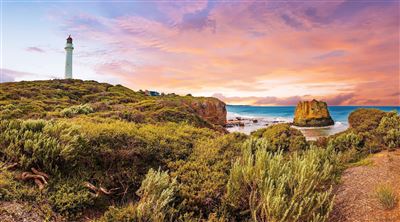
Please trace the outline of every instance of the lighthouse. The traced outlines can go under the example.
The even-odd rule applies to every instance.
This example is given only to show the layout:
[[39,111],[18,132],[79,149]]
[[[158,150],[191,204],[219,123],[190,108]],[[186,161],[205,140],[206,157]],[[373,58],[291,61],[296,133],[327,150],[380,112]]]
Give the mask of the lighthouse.
[[73,45],[71,36],[69,35],[68,39],[67,37],[67,42],[65,48],[66,54],[65,71],[65,79],[72,79],[72,53],[74,48]]

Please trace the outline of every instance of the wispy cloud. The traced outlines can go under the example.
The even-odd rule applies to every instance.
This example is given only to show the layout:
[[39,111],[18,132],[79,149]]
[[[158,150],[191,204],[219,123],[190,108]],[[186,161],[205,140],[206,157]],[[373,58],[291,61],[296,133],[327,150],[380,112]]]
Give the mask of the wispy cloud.
[[33,47],[28,47],[27,46],[26,51],[32,52],[36,52],[43,53],[46,51],[41,48],[32,46]]

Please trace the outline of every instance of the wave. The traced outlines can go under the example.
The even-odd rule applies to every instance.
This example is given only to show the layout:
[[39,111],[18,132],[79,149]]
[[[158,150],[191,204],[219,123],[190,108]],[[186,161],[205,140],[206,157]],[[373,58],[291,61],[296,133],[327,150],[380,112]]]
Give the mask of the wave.
[[245,115],[237,113],[231,112],[227,112],[227,120],[239,118],[246,119],[256,119],[260,121],[269,122],[285,122],[289,123],[292,122],[293,119],[288,117],[278,117],[274,116],[256,115]]

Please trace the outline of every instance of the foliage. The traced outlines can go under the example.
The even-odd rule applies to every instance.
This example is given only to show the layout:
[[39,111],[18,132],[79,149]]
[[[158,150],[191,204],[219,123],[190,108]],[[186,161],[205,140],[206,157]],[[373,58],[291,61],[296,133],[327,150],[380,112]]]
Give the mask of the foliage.
[[379,125],[377,129],[377,131],[381,136],[383,138],[383,142],[387,147],[392,148],[396,148],[400,147],[400,117],[397,112],[389,112],[382,118]]
[[15,173],[11,172],[7,170],[1,169],[0,176],[0,200],[2,201],[19,200],[35,200],[37,195],[39,195],[38,191],[34,188],[30,186],[28,185],[30,184],[24,184],[19,182],[14,178],[16,177]]
[[94,112],[92,107],[88,104],[85,104],[81,105],[77,105],[66,108],[61,111],[61,114],[66,117],[72,117],[78,114],[89,114]]
[[281,151],[273,153],[267,151],[268,149],[267,143],[263,142],[255,142],[250,140],[247,143],[242,155],[235,163],[232,168],[229,181],[227,185],[227,203],[240,215],[247,215],[254,221],[326,221],[332,208],[333,201],[332,196],[332,191],[329,184],[334,180],[338,169],[339,158],[332,148],[326,149],[311,148],[303,153],[296,152],[291,156],[286,158]]
[[[53,210],[65,216],[67,220],[82,219],[78,218],[89,208],[99,214],[109,207],[100,221],[279,221],[325,221],[330,211],[332,202],[331,186],[344,164],[357,160],[368,152],[378,151],[386,147],[394,148],[399,146],[400,130],[400,121],[397,113],[385,113],[379,110],[367,109],[357,110],[350,115],[351,128],[344,132],[315,142],[321,149],[308,144],[301,132],[287,124],[277,124],[254,132],[250,137],[237,133],[225,134],[224,129],[212,123],[216,119],[206,118],[204,107],[211,106],[211,110],[222,104],[215,99],[170,94],[153,97],[131,90],[120,85],[114,86],[93,81],[67,80],[1,83],[0,90],[0,201],[39,201],[50,205]],[[16,179],[24,171],[31,171],[31,166],[51,175],[44,190],[39,191],[33,181],[23,181]],[[89,182],[97,187],[116,190],[114,194],[95,196],[83,184]],[[1,166],[3,162],[19,164],[14,171],[3,170]]]
[[363,146],[363,137],[350,131],[345,133],[344,133],[330,140],[328,146],[331,146],[338,151],[344,151],[352,149],[355,149],[359,151],[362,150]]
[[202,117],[201,118],[202,110],[197,110],[191,107],[194,102],[199,103],[206,101],[217,104],[221,103],[218,99],[212,98],[170,95],[159,96],[155,97],[146,95],[142,93],[133,91],[120,85],[113,85],[91,81],[71,80],[25,81],[19,82],[1,83],[0,92],[0,119],[12,119],[16,118],[33,119],[44,118],[49,119],[71,117],[81,114],[90,114],[91,116],[113,118],[139,123],[152,123],[165,122],[188,123],[198,127],[203,127],[213,129],[218,129],[215,122],[209,121]]
[[25,120],[27,121],[15,120],[10,121],[4,120],[0,122],[0,157],[3,156],[6,160],[11,161],[18,162],[21,167],[28,170],[32,167],[37,167],[44,170],[49,173],[56,174],[60,170],[67,171],[77,165],[79,157],[85,152],[85,144],[83,136],[76,127],[69,125],[50,121],[36,120]]
[[271,151],[275,151],[279,150],[286,151],[292,151],[303,150],[308,147],[306,140],[302,133],[298,129],[292,128],[289,124],[283,123],[285,124],[277,124],[270,126],[266,128],[260,129],[251,134],[252,137],[259,138],[263,138],[268,141],[269,146],[267,147]]
[[380,121],[385,114],[385,112],[377,109],[366,108],[362,108],[354,111],[349,115],[348,120],[349,123],[351,128],[352,128],[357,132],[365,132],[369,131],[374,130],[379,126],[380,122]]
[[390,186],[386,184],[382,184],[378,186],[375,192],[376,197],[384,209],[388,210],[392,209],[397,205],[398,199],[397,195],[394,189]]
[[50,190],[49,195],[49,199],[50,203],[53,207],[53,209],[61,214],[70,218],[76,217],[80,215],[84,209],[86,209],[94,204],[94,197],[89,191],[89,190],[82,186],[82,181],[74,179],[69,179],[55,184]]
[[152,169],[150,169],[142,183],[141,187],[139,189],[136,193],[140,198],[140,200],[137,205],[137,212],[139,220],[163,221],[167,215],[172,213],[169,205],[172,201],[177,188],[177,183],[175,178],[171,179],[167,172],[161,172],[160,170],[157,172]]
[[242,142],[247,138],[242,134],[229,134],[215,138],[202,140],[196,144],[188,160],[181,160],[169,163],[169,166],[172,171],[172,175],[177,177],[180,184],[180,189],[178,195],[182,200],[180,207],[181,212],[194,212],[198,215],[203,214],[207,214],[218,209],[220,205],[226,189],[226,184],[228,180],[230,167],[235,158],[239,156]]
[[169,176],[167,172],[157,171],[150,169],[142,183],[142,184],[138,191],[136,192],[140,199],[136,204],[130,204],[126,207],[120,208],[111,207],[99,221],[102,222],[127,221],[166,221],[172,217],[174,213],[171,203],[173,201],[175,193],[178,187],[176,179]]

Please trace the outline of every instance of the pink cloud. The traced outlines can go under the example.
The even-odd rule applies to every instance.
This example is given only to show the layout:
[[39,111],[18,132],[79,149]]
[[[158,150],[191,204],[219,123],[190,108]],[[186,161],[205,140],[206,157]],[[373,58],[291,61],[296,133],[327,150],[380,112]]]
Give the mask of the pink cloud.
[[[396,8],[391,5],[368,3],[364,5],[352,5],[348,2],[338,1],[326,3],[244,2],[215,2],[213,7],[202,16],[197,16],[210,6],[204,1],[195,3],[179,4],[165,4],[161,3],[157,6],[170,21],[165,22],[136,15],[127,15],[111,18],[87,15],[80,15],[69,20],[67,26],[81,37],[83,41],[95,41],[108,47],[112,51],[105,62],[97,63],[94,68],[98,74],[115,75],[125,80],[127,85],[137,89],[148,88],[197,94],[229,91],[229,101],[239,101],[254,104],[290,104],[301,98],[297,90],[301,88],[303,94],[324,98],[334,105],[341,104],[369,104],[376,101],[376,105],[399,104],[398,98],[388,95],[399,91],[399,42],[398,38],[399,16]],[[191,20],[189,15],[196,15]]]

